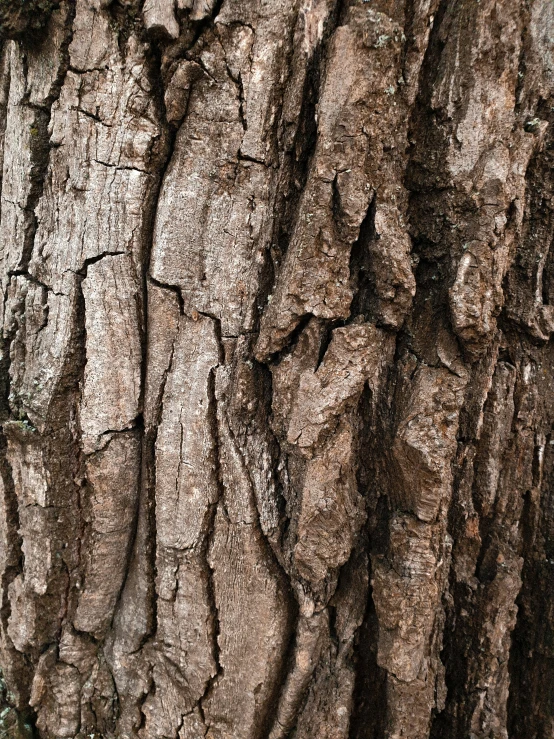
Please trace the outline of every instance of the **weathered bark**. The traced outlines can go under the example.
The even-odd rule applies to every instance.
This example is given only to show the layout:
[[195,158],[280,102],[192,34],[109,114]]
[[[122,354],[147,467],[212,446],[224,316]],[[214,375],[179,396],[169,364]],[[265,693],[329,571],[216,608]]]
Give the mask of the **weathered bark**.
[[544,739],[554,736],[554,253],[554,4],[544,0],[0,0],[1,311],[0,562],[0,736],[209,739]]

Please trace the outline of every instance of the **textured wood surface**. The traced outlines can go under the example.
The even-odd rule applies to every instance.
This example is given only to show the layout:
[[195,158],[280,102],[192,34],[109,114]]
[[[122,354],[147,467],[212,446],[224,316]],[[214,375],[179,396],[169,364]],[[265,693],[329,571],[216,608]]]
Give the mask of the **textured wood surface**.
[[54,739],[549,739],[554,736],[554,342],[554,4],[549,0],[0,0],[0,324],[0,736]]

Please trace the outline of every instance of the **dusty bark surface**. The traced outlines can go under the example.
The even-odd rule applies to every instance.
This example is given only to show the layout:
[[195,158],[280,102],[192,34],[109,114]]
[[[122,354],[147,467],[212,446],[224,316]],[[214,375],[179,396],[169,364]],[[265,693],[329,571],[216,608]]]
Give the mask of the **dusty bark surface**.
[[547,0],[0,0],[1,315],[0,406],[0,736],[61,738],[226,739],[550,739],[554,736],[554,157],[554,4]]

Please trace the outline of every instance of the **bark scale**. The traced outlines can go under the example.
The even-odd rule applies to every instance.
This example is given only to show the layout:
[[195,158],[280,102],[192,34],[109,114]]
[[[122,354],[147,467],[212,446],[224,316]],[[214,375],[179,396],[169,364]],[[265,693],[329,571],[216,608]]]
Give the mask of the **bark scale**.
[[112,737],[150,739],[498,739],[553,736],[554,620],[553,431],[554,232],[554,5],[548,0],[126,0],[0,0],[1,311],[0,564],[0,732],[12,737]]

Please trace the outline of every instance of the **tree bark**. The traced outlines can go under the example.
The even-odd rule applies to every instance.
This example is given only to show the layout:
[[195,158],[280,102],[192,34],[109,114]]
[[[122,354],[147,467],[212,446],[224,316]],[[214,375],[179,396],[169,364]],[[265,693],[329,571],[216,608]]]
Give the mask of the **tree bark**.
[[0,413],[0,735],[5,737],[161,739],[550,739],[554,736],[554,296],[554,4],[547,0],[0,0],[1,312]]

